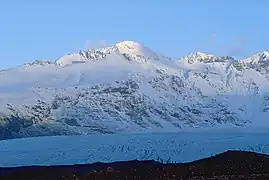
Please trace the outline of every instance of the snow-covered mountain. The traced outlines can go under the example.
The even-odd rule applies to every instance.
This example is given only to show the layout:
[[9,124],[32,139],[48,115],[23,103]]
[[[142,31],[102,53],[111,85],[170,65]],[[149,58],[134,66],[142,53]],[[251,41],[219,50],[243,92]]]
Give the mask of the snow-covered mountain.
[[219,57],[198,52],[188,55],[176,60],[163,56],[136,42],[130,41],[123,41],[111,47],[96,49],[91,49],[77,53],[65,55],[54,62],[48,61],[37,61],[18,67],[0,71],[0,139],[35,136],[52,135],[67,135],[128,132],[177,131],[188,128],[238,126],[262,126],[269,125],[268,119],[269,107],[269,81],[268,77],[269,63],[269,51],[257,54],[244,60],[237,60],[231,57]]

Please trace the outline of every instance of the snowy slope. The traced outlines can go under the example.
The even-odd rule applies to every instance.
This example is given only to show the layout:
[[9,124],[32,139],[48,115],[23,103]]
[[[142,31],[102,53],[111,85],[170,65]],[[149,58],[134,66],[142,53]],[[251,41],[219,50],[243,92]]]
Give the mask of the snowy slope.
[[0,71],[0,139],[50,135],[69,135],[132,132],[166,132],[177,131],[188,128],[194,128],[246,126],[265,126],[269,125],[268,121],[269,97],[268,93],[269,83],[267,74],[269,58],[268,52],[259,53],[244,60],[236,60],[231,57],[218,57],[197,52],[183,57],[177,60],[172,60],[168,57],[162,56],[137,42],[123,41],[111,47],[96,49],[91,49],[77,53],[65,55],[54,62],[38,61],[18,67]]
[[80,164],[99,162],[111,162],[136,159],[141,160],[155,160],[163,162],[187,162],[211,156],[229,150],[244,150],[262,153],[269,154],[269,149],[268,132],[263,130],[255,129],[255,131],[240,131],[240,128],[235,131],[222,131],[192,132],[170,133],[145,134],[109,135],[75,136],[41,137],[25,139],[8,140],[0,141],[0,166],[5,167],[39,165],[57,165]]

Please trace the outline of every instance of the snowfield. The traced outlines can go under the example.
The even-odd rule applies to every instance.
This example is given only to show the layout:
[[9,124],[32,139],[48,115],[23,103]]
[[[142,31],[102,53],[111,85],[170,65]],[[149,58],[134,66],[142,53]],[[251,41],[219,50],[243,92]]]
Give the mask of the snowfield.
[[250,129],[237,128],[233,129],[217,129],[172,133],[121,134],[111,135],[74,136],[68,136],[38,137],[22,139],[6,140],[0,141],[0,167],[8,167],[32,165],[60,165],[77,164],[99,162],[108,162],[139,159],[140,160],[157,160],[163,162],[187,162],[207,157],[229,150],[245,150],[269,154],[269,131],[266,129]]

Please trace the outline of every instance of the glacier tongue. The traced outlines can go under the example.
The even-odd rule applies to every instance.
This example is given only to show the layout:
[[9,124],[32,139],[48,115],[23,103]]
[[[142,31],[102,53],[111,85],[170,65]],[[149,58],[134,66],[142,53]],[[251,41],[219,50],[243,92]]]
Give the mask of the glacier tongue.
[[161,56],[144,46],[132,41],[124,41],[113,46],[104,48],[88,50],[66,55],[53,62],[46,62],[38,61],[15,68],[0,71],[0,139],[35,136],[89,134],[128,132],[142,132],[179,131],[183,129],[236,126],[266,126],[269,106],[268,90],[269,86],[266,53],[257,54],[246,61],[238,60],[228,56],[220,57],[199,53],[193,53],[178,60],[174,60]]
[[268,129],[257,129],[253,128],[252,131],[247,131],[237,128],[231,131],[223,130],[212,131],[212,130],[201,132],[191,132],[169,133],[122,134],[106,135],[77,136],[47,137],[38,137],[23,139],[18,139],[5,141],[0,141],[0,166],[3,167],[49,165],[58,165],[85,164],[99,162],[110,162],[132,160],[136,159],[141,160],[153,160],[167,162],[171,159],[179,163],[188,162],[218,154],[228,150],[232,150],[251,151],[260,153],[269,154]]

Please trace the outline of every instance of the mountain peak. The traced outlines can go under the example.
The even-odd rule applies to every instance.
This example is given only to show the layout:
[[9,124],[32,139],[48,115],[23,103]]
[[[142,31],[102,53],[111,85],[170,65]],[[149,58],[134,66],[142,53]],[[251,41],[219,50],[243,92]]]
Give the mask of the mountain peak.
[[138,42],[127,40],[126,41],[122,41],[116,44],[117,47],[124,47],[122,48],[127,47],[132,48],[136,47],[140,47],[143,46],[138,43]]
[[267,61],[269,61],[269,52],[267,51],[263,51],[265,52],[258,53],[252,56],[247,58],[248,59],[242,60],[246,63],[250,63],[252,64],[259,63]]
[[142,56],[153,57],[157,56],[156,53],[155,53],[150,49],[149,48],[142,45],[137,42],[128,40],[120,42],[115,45],[121,54],[138,55]]
[[82,51],[78,53],[76,53],[65,55],[57,60],[56,59],[56,64],[61,65],[59,66],[64,66],[72,64],[82,63],[86,63],[88,61],[102,59],[113,53],[118,53],[123,55],[127,55],[128,57],[132,57],[143,56],[148,58],[151,57],[155,58],[159,56],[158,55],[150,49],[138,43],[138,42],[126,40],[118,43],[113,46],[101,48],[92,48],[86,51]]
[[196,53],[192,53],[185,56],[179,59],[182,60],[183,60],[183,61],[188,63],[191,64],[198,62],[207,62],[209,60],[214,58],[214,56],[212,55],[207,54],[200,52],[194,52]]
[[254,69],[258,71],[263,71],[263,69],[268,69],[269,65],[269,53],[268,51],[264,51],[264,52],[257,53],[245,59],[240,60],[238,63],[241,68],[249,68]]
[[182,61],[189,64],[200,63],[205,63],[222,62],[234,61],[236,60],[232,57],[228,56],[215,56],[210,54],[206,54],[201,52],[194,52],[196,53],[192,53],[181,58],[180,57],[180,61]]

